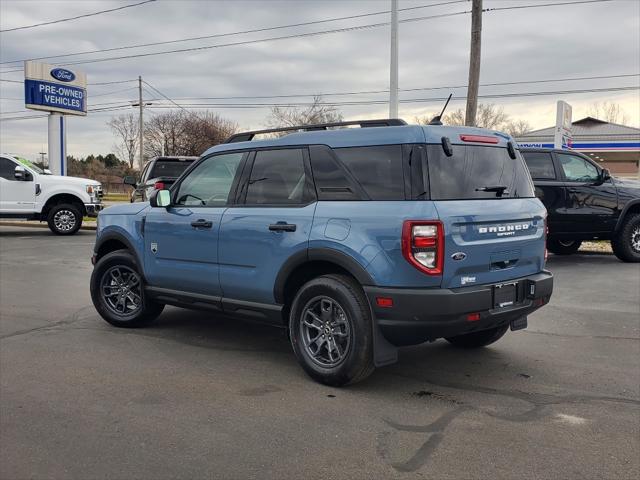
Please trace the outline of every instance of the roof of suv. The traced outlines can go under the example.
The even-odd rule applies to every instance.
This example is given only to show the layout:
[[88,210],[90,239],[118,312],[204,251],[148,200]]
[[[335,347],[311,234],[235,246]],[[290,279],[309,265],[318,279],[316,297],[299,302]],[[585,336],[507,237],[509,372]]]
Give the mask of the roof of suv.
[[330,130],[307,131],[288,134],[277,138],[231,143],[220,144],[210,148],[203,155],[219,152],[254,148],[279,147],[299,145],[320,144],[327,145],[333,148],[379,145],[421,143],[440,144],[442,137],[448,137],[452,144],[467,144],[461,140],[460,135],[473,135],[490,136],[498,138],[498,144],[492,145],[506,147],[508,141],[514,141],[511,136],[505,133],[480,128],[455,126],[423,125],[406,125],[404,126],[389,126],[358,128],[345,128]]

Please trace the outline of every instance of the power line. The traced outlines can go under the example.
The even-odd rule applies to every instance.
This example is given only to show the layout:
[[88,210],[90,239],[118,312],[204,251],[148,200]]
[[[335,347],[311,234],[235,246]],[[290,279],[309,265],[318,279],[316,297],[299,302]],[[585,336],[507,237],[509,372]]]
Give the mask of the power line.
[[[356,26],[320,31],[296,34],[253,40],[234,42],[223,44],[204,46],[136,54],[85,60],[66,63],[62,65],[67,66],[96,63],[108,61],[129,59],[195,51],[201,51],[210,49],[244,45],[297,38],[305,38],[328,34],[348,32],[381,27],[389,25],[391,22],[381,22],[379,23]],[[538,8],[542,6],[549,7],[568,5],[589,4],[616,1],[618,0],[581,0],[579,1],[544,4],[522,5],[511,7],[499,7],[487,11],[501,11],[513,9]],[[440,18],[464,15],[470,13],[470,10],[450,13],[412,18],[400,20],[399,23],[408,23]],[[10,73],[23,71],[21,69],[2,71],[1,73]]]
[[[171,44],[192,41],[254,33],[258,33],[282,29],[314,25],[332,22],[341,21],[380,15],[390,13],[390,10],[382,11],[321,20],[297,23],[270,27],[258,28],[241,31],[207,35],[180,39],[131,45],[104,49],[100,49],[49,56],[37,57],[26,59],[0,62],[0,65],[5,64],[21,63],[27,60],[38,60],[58,58],[123,50],[129,49]],[[398,11],[407,11],[434,7],[452,4],[469,2],[471,0],[452,0],[449,1],[426,5],[402,8]]]
[[[626,86],[624,87],[618,87],[587,89],[581,89],[527,92],[523,92],[500,94],[489,94],[479,95],[478,98],[492,99],[511,98],[530,97],[554,95],[564,95],[586,93],[596,93],[640,90],[639,86]],[[174,104],[181,109],[190,108],[236,108],[291,107],[304,107],[313,105],[313,103],[305,102],[288,102],[286,103],[213,103]],[[388,104],[388,100],[367,100],[362,101],[322,102],[321,105],[332,106],[384,105]],[[423,103],[440,102],[444,101],[449,97],[433,97],[429,98],[422,98],[402,99],[399,103]],[[148,108],[175,108],[169,105],[153,105]],[[464,100],[467,96],[454,96],[451,100]]]
[[0,29],[0,33],[3,33],[33,28],[43,26],[60,23],[93,16],[125,9],[137,6],[156,1],[157,0],[144,0],[144,1],[134,4],[127,5],[119,7],[87,14],[80,15],[73,17],[65,18],[57,20],[45,22],[24,26],[1,30]]
[[23,83],[23,81],[7,79],[0,78],[0,82],[17,83]]

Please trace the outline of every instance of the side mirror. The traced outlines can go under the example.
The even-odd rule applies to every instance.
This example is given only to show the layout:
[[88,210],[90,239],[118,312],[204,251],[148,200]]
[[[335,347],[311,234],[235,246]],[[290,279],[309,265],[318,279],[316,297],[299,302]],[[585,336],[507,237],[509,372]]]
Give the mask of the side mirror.
[[137,181],[135,176],[125,176],[123,180],[123,183],[127,185],[129,185],[135,187],[137,186]]
[[605,168],[603,169],[602,169],[600,174],[600,178],[602,182],[605,182],[611,178],[611,175],[609,169]]
[[169,207],[171,202],[170,190],[154,190],[149,197],[150,207]]
[[26,178],[26,170],[24,167],[20,166],[16,166],[14,172],[14,177],[19,180],[25,180]]

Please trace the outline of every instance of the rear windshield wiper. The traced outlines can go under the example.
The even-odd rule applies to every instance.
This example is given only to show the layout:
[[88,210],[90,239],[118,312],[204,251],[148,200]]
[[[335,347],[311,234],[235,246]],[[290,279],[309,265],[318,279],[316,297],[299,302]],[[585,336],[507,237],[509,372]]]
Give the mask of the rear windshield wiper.
[[476,188],[475,191],[491,192],[495,192],[497,197],[501,197],[505,194],[509,193],[507,189],[509,187],[502,185],[494,185],[492,186],[487,186]]

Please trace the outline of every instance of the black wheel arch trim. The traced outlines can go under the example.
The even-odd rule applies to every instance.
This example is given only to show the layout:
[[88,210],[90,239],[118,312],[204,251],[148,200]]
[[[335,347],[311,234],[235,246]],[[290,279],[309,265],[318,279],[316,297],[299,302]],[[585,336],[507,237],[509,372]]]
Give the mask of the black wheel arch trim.
[[134,258],[137,264],[141,271],[139,273],[144,276],[144,272],[142,270],[143,263],[141,262],[137,252],[130,240],[123,235],[115,232],[112,232],[101,235],[94,246],[94,254],[97,255],[101,247],[106,243],[113,240],[118,241],[124,244]]
[[282,266],[276,278],[274,285],[274,298],[278,304],[284,304],[284,291],[287,280],[293,271],[300,266],[306,263],[316,261],[323,261],[335,264],[348,272],[362,285],[373,285],[374,281],[370,275],[362,265],[347,254],[335,249],[327,248],[311,248],[306,250],[300,251],[291,256]]
[[628,212],[632,207],[640,205],[640,199],[636,199],[629,201],[624,207],[619,217],[618,218],[614,231],[617,232],[622,226],[625,220],[626,215]]

